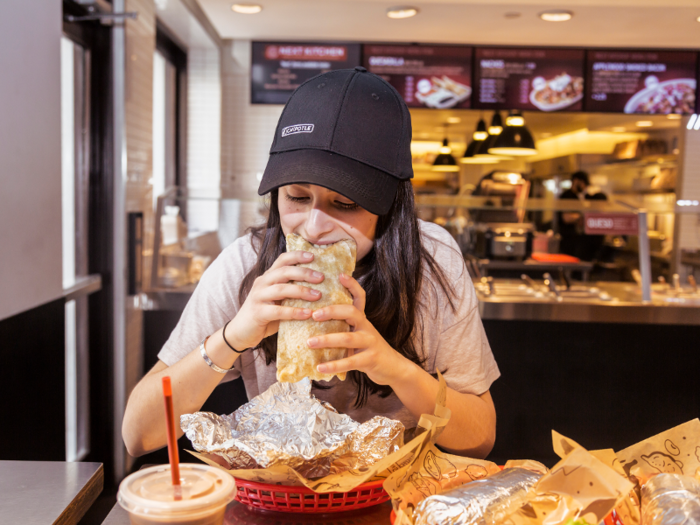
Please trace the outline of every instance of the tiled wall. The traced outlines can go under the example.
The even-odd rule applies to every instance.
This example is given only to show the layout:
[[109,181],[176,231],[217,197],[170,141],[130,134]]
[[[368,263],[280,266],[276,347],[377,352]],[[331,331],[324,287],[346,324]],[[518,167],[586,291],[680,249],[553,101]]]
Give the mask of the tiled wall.
[[[216,199],[220,198],[221,170],[221,98],[220,51],[215,48],[189,48],[188,53],[187,122],[187,187],[190,198]],[[214,231],[218,228],[219,212],[214,200],[197,201],[193,200],[188,202],[188,226],[191,231]]]
[[269,152],[278,119],[283,109],[283,105],[250,105],[250,60],[251,42],[247,40],[226,41],[222,56],[222,116],[221,181],[222,197],[230,199],[241,199],[240,204],[227,206],[225,201],[222,213],[223,234],[231,241],[244,232],[247,227],[261,222],[265,216],[262,201],[257,195],[259,180],[266,166]]

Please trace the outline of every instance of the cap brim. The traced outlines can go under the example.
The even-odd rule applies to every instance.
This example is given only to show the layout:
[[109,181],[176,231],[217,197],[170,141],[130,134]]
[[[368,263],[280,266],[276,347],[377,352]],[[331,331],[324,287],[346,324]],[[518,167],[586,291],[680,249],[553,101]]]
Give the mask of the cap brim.
[[263,195],[272,190],[288,184],[299,183],[315,184],[337,192],[350,199],[372,213],[378,215],[384,215],[389,211],[396,195],[399,180],[383,171],[341,155],[318,149],[301,149],[271,154],[258,191],[258,195]]

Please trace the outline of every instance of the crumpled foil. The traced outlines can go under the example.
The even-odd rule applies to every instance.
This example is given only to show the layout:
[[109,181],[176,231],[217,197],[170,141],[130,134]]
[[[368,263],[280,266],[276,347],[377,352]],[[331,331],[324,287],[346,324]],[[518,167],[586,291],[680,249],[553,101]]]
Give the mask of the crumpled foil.
[[541,475],[523,468],[511,468],[484,479],[476,480],[438,495],[431,495],[418,504],[414,513],[414,525],[480,525],[498,523],[526,502],[527,493],[540,479]]
[[307,479],[311,479],[352,470],[360,472],[397,450],[403,445],[404,426],[401,422],[378,416],[362,424],[337,411],[311,394],[311,381],[307,378],[295,383],[277,383],[230,415],[221,416],[207,412],[181,415],[180,425],[198,452],[218,455],[228,463],[230,469],[263,469],[275,466],[289,466]]
[[700,524],[700,482],[691,477],[677,474],[662,473],[651,478],[642,488],[642,524],[647,525],[691,525]]

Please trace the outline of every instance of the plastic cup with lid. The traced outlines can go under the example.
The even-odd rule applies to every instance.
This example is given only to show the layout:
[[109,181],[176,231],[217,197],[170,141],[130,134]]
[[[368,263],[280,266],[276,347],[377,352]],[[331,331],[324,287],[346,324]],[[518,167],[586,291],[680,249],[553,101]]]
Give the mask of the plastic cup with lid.
[[226,506],[235,498],[235,482],[233,477],[221,469],[202,464],[194,464],[182,463],[180,467],[181,486],[175,487],[171,484],[170,465],[160,465],[140,470],[126,477],[119,486],[118,503],[128,511],[133,525],[151,525],[167,523],[173,523],[181,525],[219,525],[223,523]]

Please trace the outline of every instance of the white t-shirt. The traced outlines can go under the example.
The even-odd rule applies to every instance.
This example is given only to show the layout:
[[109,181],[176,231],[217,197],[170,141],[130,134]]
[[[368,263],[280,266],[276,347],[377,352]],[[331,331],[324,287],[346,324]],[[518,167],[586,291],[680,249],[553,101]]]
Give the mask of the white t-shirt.
[[[500,374],[489,345],[478,312],[478,304],[473,286],[457,244],[448,232],[436,224],[419,221],[422,242],[443,270],[448,284],[455,292],[455,311],[450,307],[448,299],[437,284],[431,282],[429,272],[422,282],[420,302],[422,321],[417,317],[415,328],[416,348],[426,358],[424,368],[431,374],[438,370],[443,373],[448,386],[459,392],[479,395],[487,391]],[[171,366],[197,348],[202,340],[219,329],[238,312],[240,305],[238,299],[240,283],[258,259],[252,244],[252,238],[249,234],[238,239],[224,250],[204,273],[173,332],[158,355],[160,360]],[[363,422],[378,414],[402,421],[406,428],[414,428],[418,422],[394,393],[385,398],[375,395],[370,396],[367,403],[359,409],[354,406],[357,392],[355,385],[350,380],[340,381],[337,377],[327,383],[332,388],[312,390],[315,396],[328,402],[340,412],[347,414],[357,421]],[[226,376],[227,381],[242,376],[249,400],[267,390],[276,380],[276,365],[274,361],[267,367],[263,356],[258,350],[245,352],[236,362],[235,369]]]

